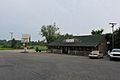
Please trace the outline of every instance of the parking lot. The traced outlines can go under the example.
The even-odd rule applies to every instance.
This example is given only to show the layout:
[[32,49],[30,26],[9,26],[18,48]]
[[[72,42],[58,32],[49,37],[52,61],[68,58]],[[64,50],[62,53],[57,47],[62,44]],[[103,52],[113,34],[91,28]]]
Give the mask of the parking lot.
[[119,80],[120,78],[120,62],[119,60],[115,61],[110,61],[108,57],[105,56],[103,59],[90,59],[87,57],[83,56],[79,56],[60,54],[40,53],[31,52],[29,53],[22,53],[19,51],[0,51],[0,80]]

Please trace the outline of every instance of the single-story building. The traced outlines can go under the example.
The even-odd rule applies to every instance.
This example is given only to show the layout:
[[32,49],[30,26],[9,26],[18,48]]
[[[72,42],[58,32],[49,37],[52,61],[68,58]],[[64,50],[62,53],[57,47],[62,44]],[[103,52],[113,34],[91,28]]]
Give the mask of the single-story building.
[[62,54],[62,53],[66,54],[70,54],[83,55],[88,55],[91,51],[96,50],[97,50],[103,53],[104,54],[105,54],[107,50],[107,46],[106,42],[105,35],[87,35],[85,36],[74,36],[69,38],[68,36],[68,38],[64,38],[64,37],[48,44],[48,51],[52,53],[58,53]]

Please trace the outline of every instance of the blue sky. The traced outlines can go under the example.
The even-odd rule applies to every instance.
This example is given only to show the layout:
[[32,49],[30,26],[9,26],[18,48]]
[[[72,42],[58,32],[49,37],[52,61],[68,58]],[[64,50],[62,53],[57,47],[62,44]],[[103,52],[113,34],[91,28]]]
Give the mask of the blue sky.
[[55,21],[60,30],[59,30],[62,34],[69,33],[76,35],[81,35],[90,34],[91,30],[95,29],[99,29],[103,28],[105,30],[104,33],[111,32],[110,24],[109,26],[108,23],[111,22],[115,22],[119,23],[114,27],[119,27],[120,17],[120,0],[0,0],[0,39],[10,39],[10,33],[8,32],[14,32],[14,37],[17,39],[21,39],[22,34],[29,33],[27,34],[31,34],[32,38],[32,40],[40,40],[42,39],[40,35],[39,34],[40,29],[42,25],[46,25],[53,24]]

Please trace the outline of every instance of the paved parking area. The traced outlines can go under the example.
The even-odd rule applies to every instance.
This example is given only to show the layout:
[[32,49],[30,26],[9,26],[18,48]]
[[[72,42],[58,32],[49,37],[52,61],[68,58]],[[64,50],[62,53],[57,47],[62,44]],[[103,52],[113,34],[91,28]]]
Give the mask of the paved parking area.
[[90,59],[87,57],[82,56],[64,55],[56,54],[38,53],[33,53],[35,52],[27,53],[21,53],[18,51],[0,51],[0,80],[119,80],[120,78],[120,61],[108,61],[110,60],[106,57],[103,59]]

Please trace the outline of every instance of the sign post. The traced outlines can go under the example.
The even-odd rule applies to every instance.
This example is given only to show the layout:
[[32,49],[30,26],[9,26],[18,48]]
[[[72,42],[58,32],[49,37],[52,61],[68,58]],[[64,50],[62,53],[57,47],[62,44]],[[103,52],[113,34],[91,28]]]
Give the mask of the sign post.
[[29,41],[30,43],[30,35],[28,34],[22,34],[22,41],[24,49],[24,52],[28,52],[27,48],[28,46]]

